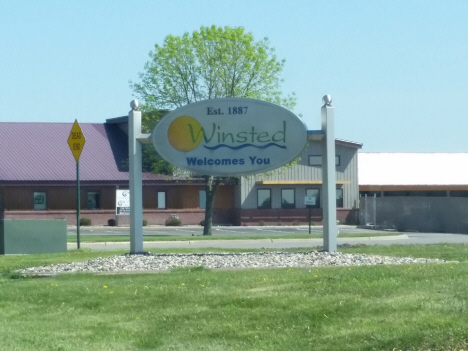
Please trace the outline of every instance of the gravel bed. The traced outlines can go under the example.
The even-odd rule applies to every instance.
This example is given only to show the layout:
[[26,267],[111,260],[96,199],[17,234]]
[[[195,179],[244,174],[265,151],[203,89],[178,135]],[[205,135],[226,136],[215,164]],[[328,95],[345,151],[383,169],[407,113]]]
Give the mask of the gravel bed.
[[28,268],[18,271],[22,275],[51,275],[65,273],[76,273],[80,272],[99,273],[135,272],[154,271],[165,271],[181,267],[195,267],[202,266],[209,269],[238,269],[261,268],[298,267],[347,266],[378,265],[413,264],[428,263],[443,263],[448,261],[437,259],[432,259],[378,256],[357,254],[349,254],[338,252],[332,253],[326,252],[313,251],[300,253],[280,252],[234,253],[173,254],[154,254],[150,253],[130,254],[94,259],[88,261]]

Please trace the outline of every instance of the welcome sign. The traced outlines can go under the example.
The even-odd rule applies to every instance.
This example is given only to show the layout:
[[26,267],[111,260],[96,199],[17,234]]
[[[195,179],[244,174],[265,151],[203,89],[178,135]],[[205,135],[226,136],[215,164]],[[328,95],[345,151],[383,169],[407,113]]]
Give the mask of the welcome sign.
[[181,168],[203,175],[229,176],[254,174],[263,172],[277,168],[289,162],[299,155],[307,141],[307,130],[303,122],[289,110],[274,104],[259,100],[243,98],[225,98],[207,100],[186,105],[173,111],[164,117],[156,126],[152,134],[153,144],[157,152],[169,162]]

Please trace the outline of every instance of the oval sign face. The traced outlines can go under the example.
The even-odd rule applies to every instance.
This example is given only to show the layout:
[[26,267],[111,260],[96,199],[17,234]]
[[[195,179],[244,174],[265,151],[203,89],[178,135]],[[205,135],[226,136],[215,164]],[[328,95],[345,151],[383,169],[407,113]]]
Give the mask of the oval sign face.
[[289,162],[299,155],[307,141],[307,129],[304,123],[295,115],[287,109],[265,101],[243,98],[224,98],[207,100],[186,105],[173,111],[164,117],[156,126],[152,134],[153,144],[157,152],[166,160],[176,166],[203,175],[232,176],[260,173],[277,168]]

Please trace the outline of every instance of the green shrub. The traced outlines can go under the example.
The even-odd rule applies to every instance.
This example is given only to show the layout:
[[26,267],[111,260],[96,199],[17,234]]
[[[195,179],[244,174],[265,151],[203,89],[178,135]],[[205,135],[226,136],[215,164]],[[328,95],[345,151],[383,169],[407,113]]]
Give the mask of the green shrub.
[[173,217],[166,220],[165,225],[168,226],[181,226],[182,224],[180,219],[176,217]]
[[358,225],[359,223],[359,221],[357,217],[355,216],[348,216],[345,220],[345,224],[350,225]]
[[298,220],[294,220],[292,223],[293,226],[297,226],[301,224],[300,223]]
[[205,220],[204,219],[200,221],[199,225],[204,227],[205,223]]
[[81,219],[80,217],[80,226],[90,226],[92,223],[91,219],[86,217],[82,217]]
[[259,221],[258,225],[261,226],[265,226],[266,225],[265,221],[261,220],[262,221]]
[[145,219],[143,219],[143,224],[141,225],[146,226],[148,225],[148,221]]
[[116,226],[116,220],[113,218],[110,219],[106,222],[108,222],[108,226]]

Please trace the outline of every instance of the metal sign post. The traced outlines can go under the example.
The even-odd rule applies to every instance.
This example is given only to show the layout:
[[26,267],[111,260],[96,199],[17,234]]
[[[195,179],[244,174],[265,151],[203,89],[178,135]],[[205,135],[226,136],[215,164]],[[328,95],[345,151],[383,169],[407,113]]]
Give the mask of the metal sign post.
[[137,138],[141,133],[141,111],[138,110],[138,103],[134,99],[131,103],[132,110],[129,113],[129,126],[128,130],[129,136],[129,164],[130,200],[130,253],[134,254],[143,252],[143,225],[142,190],[142,147]]
[[129,177],[130,213],[130,253],[135,254],[143,252],[143,212],[142,189],[142,144],[151,144],[151,134],[141,134],[141,111],[138,110],[138,100],[132,100],[130,104],[132,109],[129,113],[128,118],[129,128],[128,126],[129,154]]
[[331,104],[332,100],[330,95],[325,95],[322,100],[324,104],[321,109],[321,124],[324,137],[322,141],[323,178],[324,208],[323,206],[324,216],[323,228],[324,236],[324,250],[328,252],[337,252],[337,227],[336,204],[336,180],[335,157],[334,115],[334,110]]
[[307,196],[306,194],[304,201],[305,204],[308,209],[309,223],[309,234],[311,234],[311,208],[316,205],[316,200],[315,196]]
[[85,138],[79,125],[76,119],[71,130],[68,140],[68,144],[76,161],[76,166],[77,188],[77,209],[76,213],[77,229],[77,248],[80,249],[80,206],[81,208],[80,199],[80,190],[79,167],[79,160],[83,147],[85,143]]
[[79,161],[77,161],[76,163],[76,167],[77,187],[77,209],[76,213],[77,231],[77,249],[80,249],[80,211],[81,205],[80,201],[81,193],[80,187],[79,170]]

